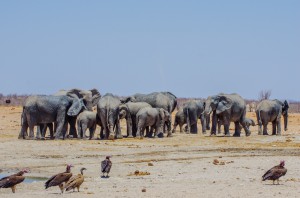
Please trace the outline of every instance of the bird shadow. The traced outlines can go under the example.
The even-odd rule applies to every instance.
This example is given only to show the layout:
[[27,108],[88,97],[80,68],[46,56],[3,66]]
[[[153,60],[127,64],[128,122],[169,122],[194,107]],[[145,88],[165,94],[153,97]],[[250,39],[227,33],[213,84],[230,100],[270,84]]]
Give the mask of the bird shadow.
[[101,176],[101,178],[106,179],[110,178],[108,177],[110,176]]

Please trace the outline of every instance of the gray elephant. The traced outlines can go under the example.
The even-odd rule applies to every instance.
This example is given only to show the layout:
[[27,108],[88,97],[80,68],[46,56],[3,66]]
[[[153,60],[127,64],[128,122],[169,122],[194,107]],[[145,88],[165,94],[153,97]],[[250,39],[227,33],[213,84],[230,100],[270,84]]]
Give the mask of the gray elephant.
[[[119,107],[121,103],[120,99],[116,96],[110,93],[108,93],[102,97],[99,101],[97,105],[97,114],[101,120],[103,129],[103,133],[100,133],[100,137],[103,138],[112,140],[116,138],[120,139],[124,137],[122,135],[121,133],[119,117],[119,111],[120,111]],[[114,130],[115,128],[116,132]]]
[[[261,135],[268,135],[267,130],[267,126],[268,122],[272,122],[272,126],[273,132],[272,130],[272,135],[281,135],[281,117],[283,114],[284,122],[284,128],[285,132],[287,130],[288,118],[288,113],[289,105],[287,101],[282,102],[278,100],[274,99],[276,100],[264,100],[260,102],[257,106],[256,113],[258,125],[258,134]],[[262,129],[262,124],[263,126],[263,132]]]
[[[245,123],[248,129],[249,129],[250,126],[255,126],[256,125],[253,119],[249,118],[245,118]],[[223,125],[222,120],[218,119],[218,134],[222,133],[221,132],[221,126]],[[241,124],[240,127],[241,128],[242,128]]]
[[72,98],[67,96],[31,96],[27,98],[23,107],[22,118],[22,126],[21,131],[19,135],[19,139],[23,139],[27,138],[27,130],[29,126],[30,131],[29,135],[29,139],[34,139],[34,126],[41,124],[45,124],[55,122],[57,123],[57,126],[55,135],[55,139],[65,138],[66,131],[62,130],[67,123],[67,119],[70,117],[76,116],[84,109],[86,109],[83,99],[76,98]]
[[205,102],[201,100],[191,100],[184,104],[183,113],[185,114],[188,128],[188,133],[198,133],[198,129],[197,124],[198,119],[202,120],[201,121],[202,127],[202,133],[205,134],[206,132],[206,116],[204,113],[205,106]]
[[239,125],[241,124],[245,131],[247,136],[248,136],[252,133],[250,131],[247,127],[245,121],[246,110],[246,106],[245,102],[243,98],[237,94],[220,94],[212,96],[211,96],[207,98],[206,103],[205,110],[205,114],[207,115],[213,111],[212,120],[211,135],[216,135],[216,132],[217,120],[220,119],[224,125],[225,136],[230,136],[229,128],[230,122],[234,122],[235,124],[235,132],[233,136],[238,137],[240,136],[240,131],[241,129]]
[[[132,102],[146,102],[155,108],[162,108],[169,112],[171,114],[175,109],[177,105],[177,97],[173,94],[170,92],[152,92],[154,93],[146,94],[140,94],[138,93],[125,99],[125,102],[131,101]],[[167,123],[166,121],[166,123],[168,131],[168,136],[172,136],[171,130],[172,122],[170,119]]]
[[99,117],[96,112],[88,111],[84,111],[80,113],[77,118],[77,127],[79,138],[86,138],[86,134],[85,133],[88,127],[90,134],[89,139],[93,139],[96,128],[97,124],[98,125],[101,127],[101,131],[100,134],[103,133],[103,129],[101,121]]
[[179,108],[178,112],[175,115],[173,126],[172,134],[173,132],[174,134],[176,132],[176,128],[179,124],[180,129],[180,133],[184,132],[183,131],[182,127],[183,127],[184,124],[186,124],[186,117],[183,111],[183,108]]
[[136,122],[136,115],[139,110],[145,107],[151,107],[151,105],[145,102],[127,102],[129,103],[121,104],[119,107],[120,110],[119,117],[121,119],[125,118],[126,119],[127,129],[127,137],[131,137],[136,136],[137,127]]
[[165,121],[170,121],[171,117],[168,111],[167,111],[162,108],[145,107],[139,110],[136,116],[137,129],[136,138],[140,138],[144,136],[144,131],[146,127],[151,127],[150,133],[145,136],[152,137],[153,130],[155,130],[155,134],[154,137],[158,137],[159,134],[163,132],[163,128]]

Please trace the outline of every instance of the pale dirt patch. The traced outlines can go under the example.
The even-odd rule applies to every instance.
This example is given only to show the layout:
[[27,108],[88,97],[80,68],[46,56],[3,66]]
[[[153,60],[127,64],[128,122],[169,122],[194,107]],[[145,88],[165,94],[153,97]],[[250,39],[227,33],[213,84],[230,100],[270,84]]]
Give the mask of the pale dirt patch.
[[[75,167],[71,170],[76,175],[81,167],[87,168],[85,181],[81,188],[81,192],[67,192],[62,197],[97,197],[101,196],[114,197],[228,197],[298,197],[300,192],[300,134],[300,114],[290,114],[288,132],[282,132],[283,136],[257,136],[257,127],[251,127],[252,133],[250,137],[245,137],[244,131],[241,138],[227,137],[211,137],[200,134],[181,134],[177,132],[172,138],[144,139],[125,139],[115,141],[83,140],[72,140],[58,141],[50,140],[42,141],[17,139],[20,129],[22,107],[0,107],[0,169],[4,172],[14,172],[18,169],[28,166],[31,170],[30,176],[49,177],[56,173],[63,172],[67,163],[72,163]],[[38,197],[59,197],[59,188],[55,187],[45,190],[41,181],[33,183],[24,183],[17,186],[16,194],[12,194],[10,189],[0,189],[0,197],[21,197],[25,198]],[[281,179],[280,185],[271,185],[270,181],[262,182],[261,177],[266,170],[279,163],[283,158],[286,162],[287,175]],[[113,166],[108,179],[100,177],[100,163],[106,155],[112,155]],[[125,122],[121,121],[122,130],[125,136],[126,129]],[[136,170],[145,173],[151,173],[150,175],[134,174]],[[255,113],[248,113],[247,116],[256,120]],[[150,162],[155,166],[149,166]]]

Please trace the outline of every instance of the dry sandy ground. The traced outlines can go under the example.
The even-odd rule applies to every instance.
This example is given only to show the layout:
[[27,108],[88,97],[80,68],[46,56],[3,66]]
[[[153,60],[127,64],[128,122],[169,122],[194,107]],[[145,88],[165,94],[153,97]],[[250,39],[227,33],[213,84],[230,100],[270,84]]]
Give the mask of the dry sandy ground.
[[[116,197],[244,197],[299,197],[300,193],[300,134],[300,114],[291,114],[289,118],[289,130],[281,136],[258,136],[256,127],[252,129],[252,133],[250,137],[243,136],[239,138],[229,137],[210,137],[202,134],[190,135],[177,133],[171,138],[147,139],[140,140],[134,139],[125,139],[113,141],[65,140],[56,141],[52,140],[41,141],[33,140],[18,140],[17,138],[20,128],[20,119],[21,107],[0,107],[0,169],[4,172],[13,172],[21,168],[28,167],[32,170],[27,176],[49,177],[56,173],[63,172],[67,163],[72,163],[75,167],[71,170],[76,175],[81,167],[86,167],[85,179],[80,192],[68,192],[60,195],[58,186],[45,190],[43,181],[31,183],[23,183],[17,186],[17,192],[13,195],[10,189],[0,189],[0,197],[21,197],[26,198],[39,197],[97,197],[101,196]],[[271,181],[262,182],[261,177],[267,169],[278,164],[280,160],[285,160],[288,171],[286,176],[282,178],[279,185],[272,185]],[[113,165],[109,179],[100,178],[99,165],[106,155],[112,155]],[[137,176],[129,176],[136,170],[149,172],[151,175]],[[213,165],[214,158],[218,160],[225,165]],[[254,117],[254,113],[249,113],[248,117]],[[150,161],[154,166],[147,166]],[[126,129],[122,122],[123,132]],[[142,192],[143,188],[147,192]]]

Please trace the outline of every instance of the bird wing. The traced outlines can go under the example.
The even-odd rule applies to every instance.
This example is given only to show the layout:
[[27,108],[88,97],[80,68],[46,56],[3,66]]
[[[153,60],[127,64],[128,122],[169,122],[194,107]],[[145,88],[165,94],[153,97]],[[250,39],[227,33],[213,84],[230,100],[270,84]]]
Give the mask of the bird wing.
[[25,177],[23,176],[10,176],[8,177],[4,178],[6,179],[1,180],[0,184],[0,188],[9,188],[18,184],[24,181]]
[[280,177],[285,175],[287,171],[287,169],[283,167],[277,166],[275,166],[269,170],[262,176],[263,180],[264,181],[268,179],[273,178],[275,179],[280,178]]
[[83,175],[79,174],[77,176],[72,179],[72,178],[70,179],[66,185],[65,189],[67,190],[65,191],[68,191],[75,188],[79,186],[83,183],[84,179]]
[[101,171],[104,172],[105,172],[108,164],[108,160],[103,160],[101,163]]
[[46,181],[45,185],[46,189],[52,186],[56,186],[62,184],[63,182],[67,182],[72,176],[72,173],[60,173],[58,174],[53,176],[47,181]]
[[106,172],[109,173],[112,166],[112,162],[110,161],[109,160],[106,168]]

